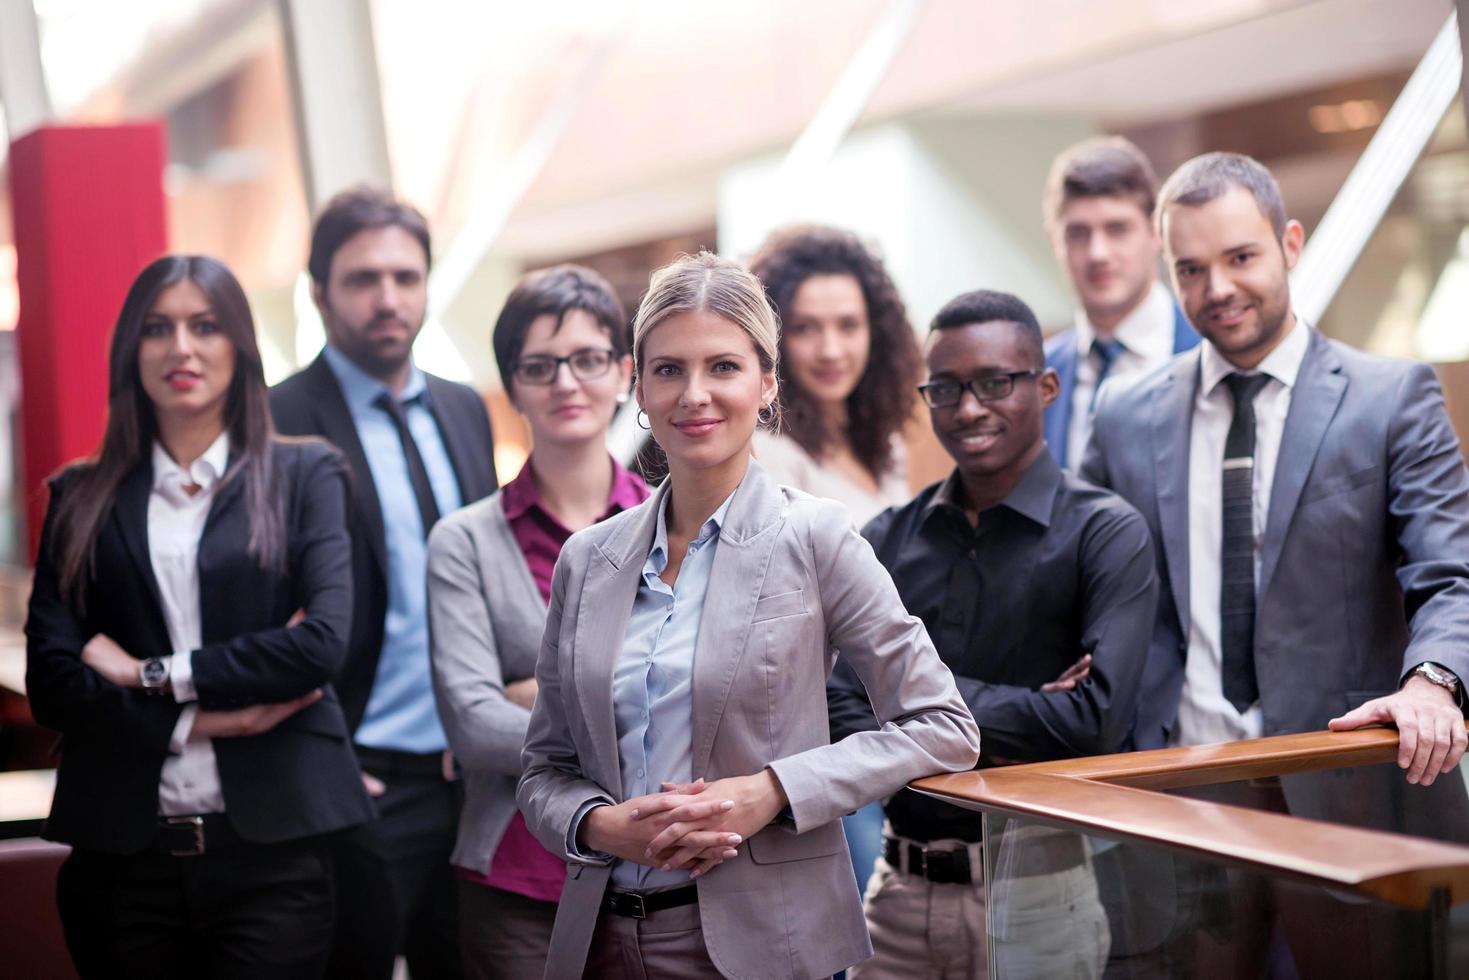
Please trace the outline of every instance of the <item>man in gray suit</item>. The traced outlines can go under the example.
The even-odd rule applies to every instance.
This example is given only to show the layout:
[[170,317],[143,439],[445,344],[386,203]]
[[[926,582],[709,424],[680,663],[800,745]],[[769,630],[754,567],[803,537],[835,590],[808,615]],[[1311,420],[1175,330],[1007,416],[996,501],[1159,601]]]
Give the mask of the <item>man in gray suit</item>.
[[[1434,373],[1423,364],[1368,355],[1324,337],[1291,310],[1288,274],[1300,255],[1304,230],[1286,217],[1277,185],[1267,169],[1248,157],[1214,152],[1187,162],[1164,184],[1157,215],[1174,290],[1205,343],[1131,386],[1103,390],[1082,477],[1119,493],[1145,515],[1157,543],[1161,595],[1131,742],[1138,749],[1197,744],[1313,730],[1392,723],[1401,733],[1397,763],[1407,777],[1380,766],[1291,777],[1237,802],[1287,809],[1294,814],[1458,840],[1469,838],[1469,803],[1455,769],[1466,747],[1461,678],[1469,677],[1469,479]],[[1317,936],[1338,955],[1351,955],[1370,930],[1336,907],[1329,913],[1318,905],[1312,915]],[[1277,907],[1299,967],[1311,956],[1299,944],[1285,903]]]

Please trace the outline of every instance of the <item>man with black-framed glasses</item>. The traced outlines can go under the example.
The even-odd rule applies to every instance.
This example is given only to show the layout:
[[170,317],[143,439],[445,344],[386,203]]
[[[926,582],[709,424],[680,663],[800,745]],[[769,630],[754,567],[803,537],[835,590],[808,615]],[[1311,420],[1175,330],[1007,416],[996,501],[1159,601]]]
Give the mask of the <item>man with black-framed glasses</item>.
[[[921,388],[936,435],[956,465],[950,477],[921,491],[912,502],[879,515],[862,531],[893,578],[910,613],[921,618],[983,731],[983,766],[1114,752],[1130,728],[1158,593],[1151,542],[1142,516],[1120,498],[1062,471],[1045,447],[1044,409],[1057,395],[1057,375],[1045,367],[1041,333],[1033,313],[1019,298],[1003,293],[976,290],[953,299],[935,317],[923,351],[929,379]],[[936,977],[982,977],[988,973],[980,823],[977,814],[904,790],[888,801],[884,855],[867,894],[867,915],[876,955],[853,971],[855,978],[914,977],[927,963]],[[1027,841],[1015,851],[1025,866],[1006,878],[1012,895],[1026,892],[1046,907],[1062,893],[1069,895],[1067,920],[1011,914],[1012,927],[994,950],[1015,976],[1099,976],[1108,956],[1108,932],[1086,844],[1078,836],[1025,829]],[[844,735],[873,725],[860,684],[840,670],[829,687],[832,718]]]

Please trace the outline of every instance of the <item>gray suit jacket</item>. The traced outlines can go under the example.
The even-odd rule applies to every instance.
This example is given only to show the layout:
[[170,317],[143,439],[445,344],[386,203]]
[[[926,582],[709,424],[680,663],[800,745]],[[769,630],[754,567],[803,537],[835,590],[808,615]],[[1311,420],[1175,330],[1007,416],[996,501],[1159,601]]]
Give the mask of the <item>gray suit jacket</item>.
[[[871,951],[839,817],[923,775],[968,769],[978,761],[979,731],[919,620],[907,615],[890,579],[841,506],[776,485],[753,459],[726,515],[708,588],[693,664],[693,776],[712,780],[772,768],[789,798],[795,827],[773,824],[746,841],[738,855],[696,882],[707,951],[724,976],[745,978],[821,978],[867,957]],[[527,738],[519,801],[531,829],[547,847],[564,854],[572,817],[587,800],[622,801],[611,680],[668,483],[647,501],[569,539],[557,565],[545,637],[536,672],[540,687]],[[547,977],[579,977],[611,868],[572,863],[553,935]],[[829,745],[825,687],[838,648],[858,671],[883,727]]]
[[505,699],[504,684],[533,676],[545,626],[546,608],[510,527],[498,492],[438,521],[429,538],[427,566],[431,664],[438,709],[452,751],[463,769],[466,799],[451,860],[456,865],[484,872],[515,810],[515,790],[521,771],[521,752],[531,712]]
[[[1328,719],[1398,688],[1406,671],[1426,660],[1437,661],[1469,681],[1469,479],[1435,374],[1424,364],[1369,355],[1324,337],[1310,328],[1309,345],[1291,399],[1274,478],[1259,566],[1254,647],[1265,735],[1325,729]],[[1135,749],[1165,746],[1176,722],[1189,636],[1188,479],[1190,432],[1201,355],[1195,349],[1134,384],[1104,388],[1081,476],[1119,493],[1142,513],[1159,545],[1160,601],[1132,739]],[[1469,804],[1460,778],[1441,779],[1428,789],[1410,787],[1393,766],[1292,777],[1284,785],[1293,813],[1458,840],[1469,839]]]

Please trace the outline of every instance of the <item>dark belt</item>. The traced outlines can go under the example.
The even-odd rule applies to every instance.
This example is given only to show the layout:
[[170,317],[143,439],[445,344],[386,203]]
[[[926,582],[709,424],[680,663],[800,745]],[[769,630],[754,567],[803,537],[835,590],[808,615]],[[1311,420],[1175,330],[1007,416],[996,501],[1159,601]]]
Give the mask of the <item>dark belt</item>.
[[414,753],[398,750],[376,748],[354,744],[354,749],[362,769],[384,780],[414,778],[444,780],[444,753],[440,751],[428,753]]
[[[976,864],[972,866],[967,848],[951,849],[937,849],[885,836],[884,841],[884,856],[889,865],[901,871],[905,869],[902,858],[906,849],[906,872],[936,883],[969,884],[982,879],[982,866]],[[1082,837],[1058,831],[1054,836],[1025,842],[1013,852],[1006,877],[1017,878],[1059,873],[1086,864],[1088,853]]]
[[[901,871],[906,867],[906,872],[936,883],[970,884],[982,877],[982,867],[971,867],[968,850],[964,848],[954,849],[931,849],[914,842],[905,842],[889,836],[884,836],[884,858],[890,866]],[[906,866],[902,860],[905,849],[907,858]]]
[[208,852],[235,846],[244,842],[230,824],[225,814],[215,814],[161,817],[154,837],[150,845],[151,849],[157,852],[173,856],[199,856]]
[[697,885],[688,885],[678,888],[648,893],[608,891],[603,902],[603,909],[611,914],[638,919],[642,919],[653,913],[673,908],[694,904],[697,900]]

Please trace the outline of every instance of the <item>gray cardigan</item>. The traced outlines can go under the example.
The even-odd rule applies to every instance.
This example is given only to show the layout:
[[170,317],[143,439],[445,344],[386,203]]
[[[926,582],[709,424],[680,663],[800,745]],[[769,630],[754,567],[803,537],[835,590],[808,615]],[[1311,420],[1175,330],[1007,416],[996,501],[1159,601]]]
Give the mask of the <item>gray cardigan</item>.
[[515,790],[521,773],[521,753],[531,713],[505,699],[504,684],[533,677],[546,619],[546,608],[503,510],[499,491],[438,521],[429,538],[427,566],[431,664],[438,710],[452,751],[464,773],[466,797],[452,863],[484,874],[516,808]]

